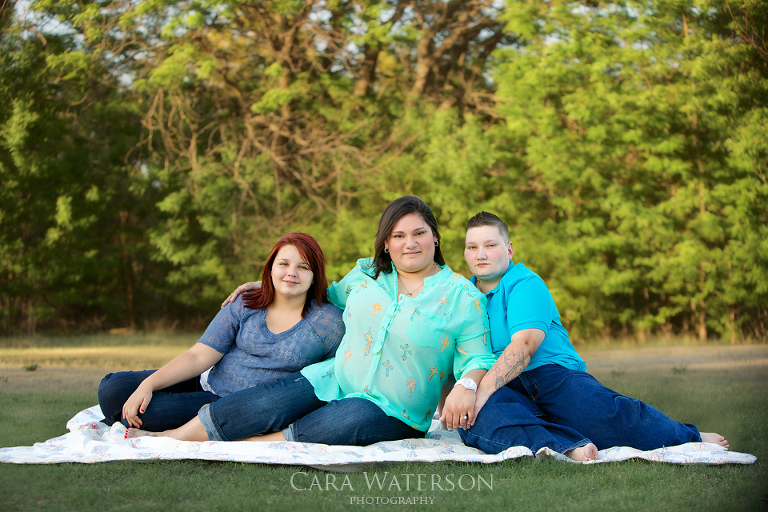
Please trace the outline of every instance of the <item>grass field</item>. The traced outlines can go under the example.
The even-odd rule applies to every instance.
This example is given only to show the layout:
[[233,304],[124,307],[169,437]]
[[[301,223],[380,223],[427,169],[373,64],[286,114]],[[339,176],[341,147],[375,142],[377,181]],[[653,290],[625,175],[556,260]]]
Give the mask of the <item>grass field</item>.
[[[392,509],[398,510],[418,508],[453,511],[490,509],[507,511],[612,510],[768,511],[768,392],[768,345],[722,346],[709,345],[582,351],[591,373],[609,387],[651,403],[678,420],[697,424],[702,430],[719,432],[729,439],[732,450],[757,455],[757,463],[744,466],[683,466],[635,461],[581,467],[550,460],[519,459],[491,465],[456,463],[416,464],[387,464],[350,475],[347,486],[343,476],[301,467],[195,461],[120,462],[92,464],[30,465],[0,464],[0,511],[72,510],[273,511]],[[195,341],[193,336],[105,336],[67,339],[0,340],[0,447],[29,445],[66,433],[65,422],[78,411],[96,403],[96,388],[101,377],[109,371],[159,366]],[[480,485],[467,490],[418,489],[404,484],[407,474],[446,478],[492,482],[492,490]],[[400,481],[401,490],[369,490],[367,482],[376,475],[383,479],[386,472]],[[364,504],[378,497],[427,504]],[[319,485],[297,492],[290,484],[292,476],[308,488],[316,476]],[[326,477],[337,486],[326,486]]]

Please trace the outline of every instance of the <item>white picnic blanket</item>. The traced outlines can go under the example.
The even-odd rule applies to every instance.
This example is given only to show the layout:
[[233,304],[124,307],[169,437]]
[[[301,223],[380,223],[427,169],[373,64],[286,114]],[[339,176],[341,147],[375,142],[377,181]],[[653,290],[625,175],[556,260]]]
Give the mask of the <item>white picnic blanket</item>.
[[[118,423],[109,427],[100,421],[104,418],[97,405],[75,415],[67,424],[69,433],[32,446],[0,448],[0,462],[23,464],[44,464],[70,462],[89,463],[119,460],[164,460],[193,459],[255,463],[301,465],[332,471],[360,471],[373,464],[385,462],[431,462],[451,460],[467,462],[492,463],[533,455],[530,449],[523,447],[512,447],[498,454],[490,455],[464,445],[456,431],[439,429],[439,422],[433,422],[433,428],[425,438],[377,443],[366,447],[329,445],[291,442],[191,442],[155,437],[124,439],[125,427]],[[629,447],[616,447],[599,451],[599,460],[581,463],[590,464],[620,461],[635,458],[651,461],[681,464],[750,464],[756,462],[756,457],[748,454],[728,451],[717,445],[706,443],[689,443],[682,445],[643,452]],[[576,463],[570,459],[547,448],[542,448],[535,456],[541,458],[549,457],[564,461]]]

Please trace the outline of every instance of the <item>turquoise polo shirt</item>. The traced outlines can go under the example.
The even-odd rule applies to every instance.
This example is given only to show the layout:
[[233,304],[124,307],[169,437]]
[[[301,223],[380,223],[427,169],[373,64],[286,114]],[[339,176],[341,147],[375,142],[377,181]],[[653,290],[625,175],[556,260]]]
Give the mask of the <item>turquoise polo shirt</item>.
[[[569,339],[567,331],[560,322],[560,316],[552,296],[543,280],[521,263],[511,264],[497,286],[486,294],[490,326],[492,351],[498,358],[510,342],[511,336],[521,330],[533,328],[542,330],[545,334],[544,339],[526,367],[526,371],[548,364],[557,364],[573,370],[586,371],[586,364],[576,351]],[[476,284],[476,279],[473,275],[471,282]]]

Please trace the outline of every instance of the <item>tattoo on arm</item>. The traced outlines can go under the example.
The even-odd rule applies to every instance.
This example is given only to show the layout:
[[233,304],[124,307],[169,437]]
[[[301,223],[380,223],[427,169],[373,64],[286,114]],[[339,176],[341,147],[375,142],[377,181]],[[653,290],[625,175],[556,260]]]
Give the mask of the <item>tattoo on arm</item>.
[[518,376],[524,370],[528,363],[525,350],[522,349],[515,353],[508,354],[504,351],[497,361],[488,373],[493,375],[494,391],[499,389]]

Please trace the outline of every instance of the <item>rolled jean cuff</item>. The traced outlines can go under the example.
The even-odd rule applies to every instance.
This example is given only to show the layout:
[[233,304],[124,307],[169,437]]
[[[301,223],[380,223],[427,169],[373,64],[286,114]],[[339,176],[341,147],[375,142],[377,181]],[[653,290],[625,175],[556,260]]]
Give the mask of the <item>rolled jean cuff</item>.
[[210,441],[226,441],[222,434],[218,429],[216,424],[213,420],[210,406],[206,405],[198,411],[198,417],[201,422]]
[[286,441],[295,442],[296,440],[294,433],[294,424],[292,423],[282,430],[282,433]]
[[583,438],[582,440],[572,444],[570,447],[567,447],[558,453],[562,453],[563,455],[576,449],[587,445],[588,444],[592,441],[586,438]]

